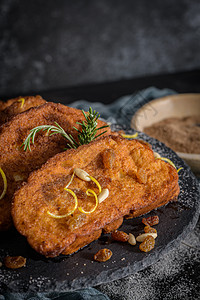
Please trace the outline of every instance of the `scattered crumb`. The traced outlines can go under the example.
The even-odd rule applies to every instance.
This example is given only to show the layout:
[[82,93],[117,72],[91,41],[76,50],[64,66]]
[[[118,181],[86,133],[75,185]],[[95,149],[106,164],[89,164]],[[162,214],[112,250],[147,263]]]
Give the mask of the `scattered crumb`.
[[[158,262],[143,270],[125,278],[108,283],[107,283],[94,287],[104,293],[113,300],[125,300],[140,299],[144,300],[153,299],[163,299],[167,300],[176,299],[199,299],[199,294],[200,284],[198,276],[191,276],[190,272],[198,267],[199,261],[200,237],[199,233],[200,225],[200,220],[196,227],[180,244],[177,248],[173,249],[163,256],[162,256]],[[192,245],[189,248],[188,245]]]
[[4,264],[7,268],[14,269],[20,268],[25,266],[26,262],[26,258],[25,258],[21,256],[6,256],[4,259]]

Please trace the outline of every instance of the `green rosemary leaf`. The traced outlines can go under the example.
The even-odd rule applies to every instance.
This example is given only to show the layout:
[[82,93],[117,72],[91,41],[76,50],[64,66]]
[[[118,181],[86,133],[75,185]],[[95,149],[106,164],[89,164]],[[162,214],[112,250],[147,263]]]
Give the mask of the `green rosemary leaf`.
[[81,131],[75,127],[73,127],[77,132],[81,133]]
[[101,133],[94,138],[97,138],[104,134],[105,133],[107,132],[105,131]]
[[74,141],[64,130],[59,124],[55,122],[56,126],[50,125],[43,125],[36,127],[32,129],[31,129],[29,134],[23,143],[21,147],[25,146],[24,147],[24,151],[28,150],[26,149],[28,148],[30,152],[31,150],[31,146],[30,148],[31,140],[33,145],[35,141],[36,132],[37,133],[42,130],[43,131],[47,131],[48,134],[51,130],[51,132],[50,136],[54,134],[60,133],[58,134],[60,134],[67,139],[71,143],[73,148],[77,148],[77,147],[74,142]]
[[[82,112],[86,120],[87,120],[87,117],[84,110],[82,110]],[[90,107],[89,109],[89,114],[90,112]]]
[[87,122],[83,121],[82,123],[78,122],[76,124],[80,125],[82,129],[81,131],[74,127],[79,133],[78,135],[79,145],[86,144],[90,143],[90,142],[106,132],[105,130],[102,134],[96,136],[97,130],[98,130],[102,129],[110,126],[106,125],[99,128],[95,128],[97,127],[97,120],[100,116],[94,109],[94,112],[90,106],[88,113],[86,114],[82,109],[82,112]]
[[77,129],[76,127],[72,127],[78,132],[78,141],[77,141],[73,138],[71,134],[68,135],[60,125],[56,122],[55,123],[56,126],[52,125],[41,125],[34,128],[30,130],[30,132],[25,140],[21,146],[22,147],[24,147],[24,151],[28,150],[26,149],[28,148],[30,152],[31,150],[31,146],[30,148],[31,141],[33,145],[34,143],[36,134],[40,131],[46,131],[49,136],[51,136],[55,134],[60,134],[65,138],[68,140],[67,146],[70,148],[75,148],[75,149],[81,145],[89,143],[105,133],[106,131],[103,132],[97,135],[96,136],[97,131],[106,128],[110,126],[108,125],[107,125],[97,128],[97,121],[100,116],[98,112],[92,110],[91,106],[86,114],[82,109],[83,116],[84,114],[85,120],[81,122],[83,123],[77,122],[75,123],[81,127],[81,129]]
[[[100,127],[95,130],[99,130],[109,127],[109,125],[105,125],[105,126]],[[104,134],[106,132],[105,130]]]

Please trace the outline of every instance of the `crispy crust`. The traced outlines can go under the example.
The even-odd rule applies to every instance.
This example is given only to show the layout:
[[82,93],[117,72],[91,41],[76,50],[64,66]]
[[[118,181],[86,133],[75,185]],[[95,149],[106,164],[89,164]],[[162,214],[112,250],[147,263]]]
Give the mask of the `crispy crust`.
[[[40,253],[48,257],[53,257],[63,253],[68,254],[89,243],[94,238],[96,233],[103,229],[109,231],[116,229],[121,225],[121,221],[123,217],[128,215],[137,216],[177,198],[179,193],[178,178],[177,172],[172,166],[165,162],[160,160],[155,160],[153,152],[147,145],[143,144],[136,140],[127,140],[117,136],[106,136],[91,143],[80,147],[76,150],[68,150],[53,157],[39,170],[32,173],[29,178],[27,183],[19,190],[15,194],[12,207],[12,214],[15,225],[18,231],[22,234],[27,237],[28,241],[33,248]],[[103,188],[109,188],[109,197],[98,205],[97,209],[92,214],[83,214],[77,209],[74,214],[66,218],[60,219],[53,218],[47,214],[47,211],[62,215],[66,212],[66,201],[68,202],[67,211],[71,210],[74,205],[74,199],[63,190],[70,179],[74,168],[77,167],[83,169],[98,180]],[[85,197],[85,191],[89,188],[97,191],[96,185],[92,182],[87,182],[75,177],[69,188],[75,192],[78,198],[78,205],[85,208],[87,210],[94,206],[94,197]]]
[[[9,121],[15,116],[18,114],[23,112],[31,108],[32,107],[37,107],[47,102],[39,95],[35,95],[37,96],[27,96],[14,98],[7,101],[6,103],[2,104],[3,109],[1,109],[0,114],[0,125],[1,125]],[[22,103],[18,101],[22,98],[24,98],[24,104],[21,108],[21,105]]]
[[[63,151],[67,144],[66,139],[59,134],[56,134],[52,136],[47,136],[44,132],[39,132],[36,136],[34,145],[31,145],[31,153],[28,149],[26,152],[20,147],[29,133],[31,129],[37,126],[46,124],[51,125],[55,125],[55,120],[68,134],[72,134],[76,139],[77,135],[77,131],[73,127],[76,122],[84,120],[84,116],[80,110],[68,107],[61,104],[57,104],[49,102],[21,113],[12,118],[12,120],[4,124],[0,128],[0,166],[6,175],[8,183],[8,187],[6,195],[0,202],[0,230],[7,230],[12,224],[10,212],[10,204],[15,190],[21,186],[22,182],[27,180],[28,176],[33,170],[37,169],[50,158],[56,154]],[[3,191],[3,182],[0,177],[0,191]],[[98,127],[106,124],[102,121],[98,121]],[[108,127],[108,133],[111,131]]]
[[121,217],[117,219],[108,224],[103,228],[103,232],[106,234],[116,230],[122,225],[123,221],[123,217]]
[[[75,241],[66,249],[61,253],[65,255],[71,254],[77,251],[81,248],[87,245],[93,241],[97,239],[101,236],[102,230],[100,229],[101,230],[97,230],[88,235],[82,236],[77,236]],[[117,229],[121,226],[123,222],[123,218],[120,218],[108,224],[103,228],[103,232],[106,234],[111,232]]]
[[160,197],[155,197],[154,201],[152,203],[148,203],[142,207],[139,207],[136,209],[133,208],[125,218],[128,219],[140,216],[141,215],[145,214],[156,208],[166,205],[169,201],[170,198],[170,202],[174,202],[177,201],[179,192],[179,187],[176,183],[176,180],[174,180],[173,174],[170,174],[171,178],[170,185],[170,189],[165,189],[165,192],[163,192],[162,202],[159,198]]
[[13,104],[16,100],[16,98],[11,98],[13,99],[10,99],[6,101],[0,101],[0,111],[2,111],[8,107],[9,106]]
[[102,230],[100,229],[101,230],[97,230],[88,235],[82,236],[77,236],[74,242],[67,248],[61,253],[64,255],[66,255],[71,254],[77,251],[81,248],[82,248],[87,245],[93,241],[97,239],[101,236]]

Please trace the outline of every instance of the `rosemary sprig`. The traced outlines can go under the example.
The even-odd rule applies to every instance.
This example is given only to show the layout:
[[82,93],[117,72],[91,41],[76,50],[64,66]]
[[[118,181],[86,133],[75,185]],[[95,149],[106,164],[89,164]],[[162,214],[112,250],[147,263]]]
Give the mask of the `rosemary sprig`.
[[71,138],[76,146],[76,148],[84,144],[89,144],[89,143],[105,133],[106,131],[103,132],[97,135],[96,135],[98,130],[109,127],[109,125],[107,125],[97,128],[97,121],[100,116],[100,114],[94,110],[94,112],[90,106],[88,113],[87,111],[87,115],[82,109],[82,112],[86,120],[86,123],[84,120],[82,123],[78,122],[75,123],[81,126],[81,130],[80,130],[75,127],[72,127],[79,133],[78,136],[78,142],[76,142],[74,138],[70,135]]
[[56,126],[50,125],[44,125],[38,126],[32,129],[31,129],[29,134],[23,143],[21,147],[25,146],[24,147],[25,152],[27,149],[28,148],[31,152],[30,144],[32,140],[32,144],[34,144],[35,138],[36,133],[42,130],[43,131],[47,131],[47,134],[49,134],[50,130],[52,133],[48,136],[51,136],[58,133],[60,134],[68,140],[69,140],[72,145],[74,144],[73,140],[71,138],[58,123],[55,122]]
[[90,106],[88,113],[86,114],[82,109],[82,112],[86,120],[81,123],[80,122],[76,122],[77,124],[81,126],[81,130],[80,130],[75,127],[73,127],[77,132],[78,130],[78,142],[73,138],[71,134],[68,135],[64,130],[59,124],[55,122],[56,126],[52,125],[41,125],[31,129],[29,134],[23,143],[21,147],[24,147],[25,152],[28,148],[31,152],[31,146],[30,148],[31,141],[33,145],[34,144],[35,138],[36,133],[42,130],[43,131],[47,131],[47,134],[52,133],[48,136],[51,136],[58,133],[68,140],[67,146],[70,148],[77,148],[81,145],[90,143],[93,140],[105,133],[106,131],[103,132],[97,135],[96,136],[97,131],[104,128],[109,127],[109,125],[107,125],[97,128],[97,121],[100,115],[94,109],[94,112]]

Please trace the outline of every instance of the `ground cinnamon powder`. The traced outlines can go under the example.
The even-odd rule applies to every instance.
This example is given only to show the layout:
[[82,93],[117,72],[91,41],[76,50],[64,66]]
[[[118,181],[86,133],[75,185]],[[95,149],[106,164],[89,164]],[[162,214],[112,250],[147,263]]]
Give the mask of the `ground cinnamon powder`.
[[200,154],[200,116],[189,116],[182,118],[168,118],[156,123],[151,126],[144,128],[144,132],[149,135],[159,140],[175,151],[180,152],[189,153],[193,153]]

